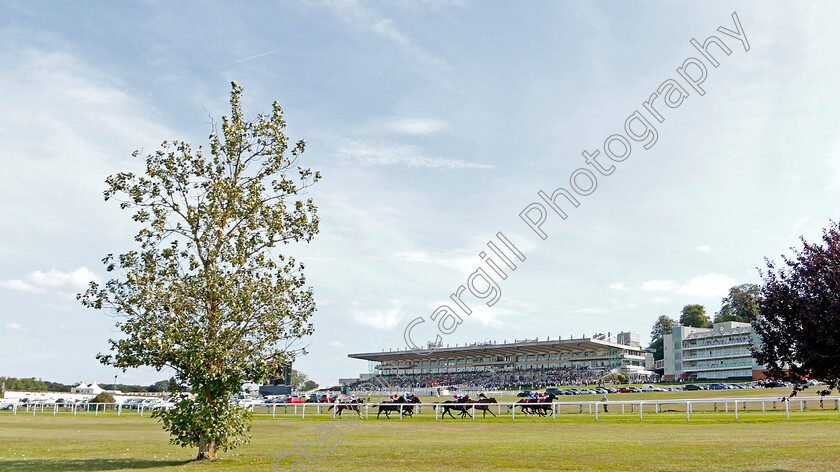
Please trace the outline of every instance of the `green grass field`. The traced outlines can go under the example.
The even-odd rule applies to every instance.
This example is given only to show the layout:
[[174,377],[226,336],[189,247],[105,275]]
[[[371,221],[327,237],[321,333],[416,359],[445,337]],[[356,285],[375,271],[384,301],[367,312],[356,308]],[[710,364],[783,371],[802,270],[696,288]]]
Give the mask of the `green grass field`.
[[[625,415],[613,407],[596,422],[594,416],[569,409],[557,415],[557,419],[517,416],[515,422],[508,416],[490,419],[435,421],[433,411],[428,407],[416,418],[349,422],[334,421],[326,411],[319,415],[307,413],[305,421],[288,413],[274,418],[257,408],[250,445],[220,454],[220,459],[211,463],[192,462],[195,451],[170,445],[167,436],[154,420],[129,411],[118,417],[113,413],[45,413],[11,415],[8,411],[0,412],[0,471],[184,471],[201,470],[226,471],[271,471],[273,458],[287,450],[294,450],[293,442],[311,441],[308,448],[316,465],[299,455],[291,455],[275,470],[396,471],[526,471],[559,470],[594,471],[835,471],[840,470],[840,422],[833,400],[820,407],[818,402],[810,402],[804,412],[791,407],[791,420],[785,419],[784,408],[762,412],[759,405],[740,412],[738,422],[731,411],[696,410],[687,424],[684,411],[646,412],[643,422],[628,409]],[[329,452],[315,446],[317,429],[331,428],[335,435],[328,442],[342,440]],[[638,394],[645,398],[720,396],[703,391]],[[734,391],[749,396],[765,394],[774,399],[789,390],[778,391]],[[630,399],[633,394],[612,395],[612,400]],[[296,460],[306,465],[306,469],[292,467]],[[582,396],[562,399],[586,400]]]

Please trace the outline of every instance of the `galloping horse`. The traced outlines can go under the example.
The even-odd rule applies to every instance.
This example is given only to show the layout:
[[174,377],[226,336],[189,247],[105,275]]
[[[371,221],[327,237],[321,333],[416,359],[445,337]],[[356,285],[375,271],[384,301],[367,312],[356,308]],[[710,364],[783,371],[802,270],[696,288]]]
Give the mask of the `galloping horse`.
[[516,403],[521,405],[522,411],[526,414],[536,414],[540,416],[546,416],[548,412],[552,408],[551,403],[558,397],[553,393],[548,395],[545,399],[533,401],[532,399],[524,398]]
[[454,404],[465,403],[472,403],[468,395],[457,400],[448,400],[441,403],[443,406],[443,410],[441,414],[441,419],[447,413],[454,419],[456,418],[451,414],[451,410],[459,411],[462,419],[470,415],[468,408],[470,407],[462,406],[457,406]]
[[[494,416],[497,415],[491,411],[489,406],[485,405],[476,405],[474,409],[483,411],[483,418],[486,418],[486,413],[489,412]],[[477,403],[486,404],[494,404],[498,403],[494,397],[484,398],[478,400]]]
[[[414,410],[413,404],[420,404],[421,402],[415,395],[409,400],[405,400],[402,396],[392,402],[384,404],[380,404],[377,416],[377,420],[380,414],[384,412],[387,418],[390,418],[390,412],[398,412],[402,411],[402,416],[413,416]],[[407,405],[401,407],[400,404]]]
[[348,410],[355,411],[361,417],[359,405],[365,403],[365,400],[361,399],[357,399],[346,402],[338,403],[329,407],[327,411],[332,410],[334,405],[336,409],[336,416],[341,417],[343,411]]

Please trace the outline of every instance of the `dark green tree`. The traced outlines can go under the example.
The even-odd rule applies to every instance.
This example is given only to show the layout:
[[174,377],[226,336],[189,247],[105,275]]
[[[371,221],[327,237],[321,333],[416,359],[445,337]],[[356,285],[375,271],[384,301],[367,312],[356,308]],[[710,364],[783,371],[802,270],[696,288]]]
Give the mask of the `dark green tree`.
[[[224,450],[249,441],[250,413],[228,401],[246,383],[261,383],[292,358],[297,340],[313,331],[310,317],[316,309],[312,290],[306,286],[302,264],[278,252],[279,246],[298,241],[308,242],[318,231],[317,207],[311,198],[305,198],[306,189],[320,178],[320,173],[298,165],[305,141],[290,145],[280,104],[274,103],[271,113],[247,121],[239,103],[242,89],[234,83],[230,97],[231,115],[223,117],[220,135],[214,123],[207,152],[184,141],[163,142],[161,149],[145,157],[145,176],[122,172],[107,178],[106,200],[119,200],[121,208],[133,211],[133,219],[142,227],[135,237],[136,248],[117,256],[110,254],[103,260],[107,270],[117,275],[102,286],[94,283],[79,297],[84,306],[106,310],[122,319],[116,324],[124,336],[110,341],[112,353],[97,356],[102,363],[124,369],[146,366],[174,369],[177,384],[191,387],[194,400],[183,395],[173,409],[154,412],[177,445],[197,448],[200,459],[214,459],[218,447]],[[132,154],[140,159],[140,150]]]
[[733,321],[748,323],[751,318],[756,316],[760,311],[760,302],[761,298],[759,286],[754,284],[744,284],[730,288],[728,296],[722,300],[721,310],[715,315],[714,323],[720,322]]
[[652,341],[648,349],[654,350],[654,360],[659,360],[664,358],[664,335],[669,334],[672,332],[673,327],[677,325],[677,321],[665,315],[661,315],[654,324],[650,335]]
[[823,230],[822,244],[810,244],[802,237],[802,249],[791,248],[794,252],[792,257],[782,256],[782,263],[778,264],[766,259],[767,272],[762,274],[764,283],[761,289],[760,315],[752,317],[753,327],[761,342],[752,348],[756,361],[765,366],[768,377],[796,383],[794,394],[799,390],[808,378],[826,381],[828,385],[820,394],[828,394],[831,390],[840,388],[840,224],[833,222],[828,228]]
[[686,326],[704,328],[711,328],[713,325],[710,319],[705,313],[705,308],[701,305],[686,305],[682,310],[679,322],[681,325]]

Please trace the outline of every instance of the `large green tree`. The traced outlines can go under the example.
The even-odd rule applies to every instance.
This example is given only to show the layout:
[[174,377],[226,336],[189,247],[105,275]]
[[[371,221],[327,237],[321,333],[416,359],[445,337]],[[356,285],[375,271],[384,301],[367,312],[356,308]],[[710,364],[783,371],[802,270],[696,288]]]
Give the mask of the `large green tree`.
[[650,335],[652,341],[648,349],[654,350],[654,360],[659,360],[664,358],[664,335],[672,333],[673,327],[677,325],[677,321],[665,315],[661,315],[654,324]]
[[[174,409],[155,412],[176,445],[199,448],[198,458],[215,459],[217,448],[224,450],[249,441],[250,414],[228,401],[247,382],[259,383],[273,375],[279,366],[290,361],[298,338],[312,333],[311,316],[316,308],[312,290],[306,286],[302,263],[277,251],[282,244],[310,240],[318,231],[317,207],[304,193],[320,177],[320,173],[298,165],[306,141],[290,145],[281,108],[275,101],[271,113],[247,120],[239,104],[243,89],[233,82],[230,97],[231,115],[222,118],[220,135],[214,122],[209,139],[209,153],[184,141],[163,142],[159,150],[145,157],[145,174],[121,173],[108,177],[105,200],[119,200],[121,208],[133,211],[133,219],[142,227],[135,237],[135,248],[116,256],[109,254],[102,262],[115,277],[101,286],[94,283],[79,298],[85,306],[108,311],[121,318],[117,326],[124,336],[110,341],[111,353],[96,356],[102,363],[124,369],[145,366],[174,369],[176,384],[191,387],[192,399],[183,394]],[[141,159],[140,150],[132,155]]]
[[767,272],[762,274],[764,282],[761,291],[760,315],[752,318],[753,327],[761,342],[752,348],[756,360],[765,366],[768,377],[795,382],[797,386],[794,391],[800,390],[807,379],[825,380],[829,386],[818,393],[825,394],[840,387],[840,224],[833,222],[822,234],[823,244],[809,243],[801,237],[803,246],[790,257],[782,257],[782,264],[767,260]]
[[761,298],[759,286],[754,284],[743,284],[730,288],[728,296],[722,300],[722,305],[720,310],[715,317],[714,322],[720,322],[733,321],[749,323],[751,318],[756,316],[760,311],[760,304]]
[[705,313],[705,309],[702,305],[698,305],[686,305],[682,310],[679,322],[684,326],[707,328],[711,328],[713,324],[709,318]]

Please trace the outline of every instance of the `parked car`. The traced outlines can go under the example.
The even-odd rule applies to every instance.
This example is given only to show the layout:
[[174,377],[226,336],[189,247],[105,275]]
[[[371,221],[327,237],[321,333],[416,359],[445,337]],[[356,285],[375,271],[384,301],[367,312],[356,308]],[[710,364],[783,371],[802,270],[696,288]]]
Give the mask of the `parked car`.
[[636,393],[641,392],[641,389],[640,389],[636,387],[628,386],[630,387],[623,387],[618,389],[619,394],[620,393]]
[[663,388],[652,385],[646,385],[648,384],[641,386],[641,391],[644,392],[654,392],[665,391],[665,389]]
[[709,387],[710,390],[720,390],[727,389],[726,385],[714,383],[716,384],[710,384]]
[[546,395],[550,394],[559,395],[563,395],[564,393],[563,389],[562,389],[555,387],[549,387],[545,389],[545,391]]
[[517,394],[517,397],[527,397],[529,396],[531,392],[529,391],[522,391]]

